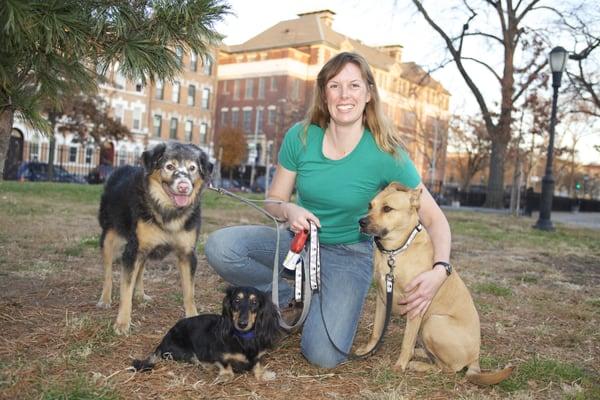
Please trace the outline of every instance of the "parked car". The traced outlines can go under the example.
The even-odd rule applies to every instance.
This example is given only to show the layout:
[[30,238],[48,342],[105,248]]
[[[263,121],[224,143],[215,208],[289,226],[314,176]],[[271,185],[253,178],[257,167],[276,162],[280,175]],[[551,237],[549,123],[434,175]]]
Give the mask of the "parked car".
[[113,166],[109,164],[101,163],[96,167],[89,172],[86,179],[88,183],[93,184],[100,184],[105,182],[114,170]]
[[[266,178],[264,175],[260,175],[262,176],[257,177],[252,188],[252,192],[259,193],[264,193],[266,189]],[[273,175],[270,175],[269,180],[269,185],[270,185],[272,181]]]
[[239,181],[234,179],[222,178],[220,181],[219,187],[229,191],[241,191],[244,189]]
[[[36,181],[48,181],[48,163],[34,162],[23,162],[20,166],[17,172],[17,180]],[[81,176],[70,173],[60,166],[56,165],[53,166],[54,171],[53,182],[79,183],[86,183],[86,180]]]

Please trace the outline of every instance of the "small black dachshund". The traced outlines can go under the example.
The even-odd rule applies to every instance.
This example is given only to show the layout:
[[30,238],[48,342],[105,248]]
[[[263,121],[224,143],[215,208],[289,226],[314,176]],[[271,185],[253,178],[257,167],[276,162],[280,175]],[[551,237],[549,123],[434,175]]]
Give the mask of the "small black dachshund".
[[277,309],[266,294],[252,287],[229,287],[223,302],[222,315],[206,314],[180,320],[170,329],[154,352],[146,360],[133,360],[133,368],[138,371],[150,370],[160,358],[200,364],[210,363],[219,367],[219,378],[232,379],[234,373],[252,370],[257,380],[269,380],[275,377],[274,373],[263,368],[260,362],[267,350],[272,348],[280,335],[279,316]]

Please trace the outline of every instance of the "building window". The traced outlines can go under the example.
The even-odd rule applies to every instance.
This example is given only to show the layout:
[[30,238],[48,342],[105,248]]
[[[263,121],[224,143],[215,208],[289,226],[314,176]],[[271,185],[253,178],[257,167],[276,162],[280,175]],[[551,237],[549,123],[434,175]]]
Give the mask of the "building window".
[[194,106],[195,104],[195,91],[196,87],[193,85],[189,85],[188,88],[188,92],[187,105],[190,106]]
[[142,115],[141,109],[136,107],[133,111],[133,125],[132,123],[133,129],[137,130],[141,129],[141,113]]
[[243,129],[245,133],[250,133],[252,132],[251,127],[251,110],[243,110]]
[[143,151],[142,147],[138,145],[138,146],[135,147],[134,153],[135,159],[135,163],[139,164],[141,160],[141,156]]
[[192,141],[193,127],[193,121],[189,120],[188,119],[185,123],[185,140],[186,142],[190,142]]
[[162,80],[160,80],[156,82],[156,91],[155,98],[159,100],[163,100],[164,96],[164,84]]
[[263,131],[263,109],[257,109],[256,111],[256,115],[257,123],[256,121],[257,131],[259,133]]
[[291,98],[295,100],[297,100],[299,99],[300,87],[300,80],[298,79],[294,79],[292,83]]
[[210,105],[210,96],[211,92],[209,88],[204,88],[202,94],[202,108],[206,110],[208,110]]
[[207,138],[208,124],[206,123],[201,123],[200,125],[199,140],[199,144],[206,144],[207,142]]
[[137,82],[135,86],[135,91],[138,92],[142,92],[143,88],[143,84],[141,82]]
[[246,79],[245,84],[245,99],[252,99],[253,95],[253,91],[254,81],[253,79]]
[[268,125],[273,125],[275,124],[276,114],[276,110],[274,109],[269,109],[268,112],[267,116],[268,120]]
[[172,96],[172,101],[176,103],[179,103],[179,99],[180,87],[181,86],[180,82],[176,81],[173,83]]
[[115,121],[119,123],[123,123],[124,117],[124,108],[122,104],[116,104],[114,107],[114,117]]
[[258,81],[258,91],[257,98],[260,99],[264,99],[265,97],[265,79],[264,77],[260,77]]
[[170,130],[169,134],[170,138],[175,139],[177,138],[177,130],[178,122],[177,118],[171,118],[170,125]]
[[224,127],[227,123],[227,119],[228,113],[226,110],[222,110],[221,112],[220,119],[220,123],[221,127]]
[[233,95],[233,99],[235,100],[239,100],[240,96],[240,84],[238,79],[234,80]]
[[77,161],[77,147],[74,147],[72,145],[69,149],[69,162],[74,163]]
[[194,72],[197,71],[197,62],[198,58],[196,53],[195,52],[191,52],[190,63],[190,70]]
[[119,149],[118,154],[118,164],[119,166],[126,165],[127,163],[127,151],[125,146],[121,146]]
[[115,87],[118,89],[124,89],[126,85],[126,80],[123,74],[117,68],[115,72]]
[[85,164],[92,164],[93,155],[94,149],[91,147],[87,147],[85,151]]
[[277,90],[277,86],[276,77],[272,76],[270,79],[270,89],[271,91],[275,91]]
[[154,115],[153,120],[153,128],[154,136],[156,137],[160,137],[161,135],[162,120],[162,116],[160,115]]
[[228,89],[229,87],[228,82],[230,81],[222,81],[222,93],[225,94],[229,94],[229,90]]
[[183,66],[183,48],[178,46],[177,48],[176,46],[176,53],[177,63],[179,66]]
[[30,152],[29,156],[31,161],[37,161],[39,160],[39,156],[40,148],[39,143],[40,139],[38,134],[36,132],[33,137],[31,142],[30,143]]
[[204,74],[209,76],[212,75],[212,69],[213,63],[211,59],[208,56],[204,58],[203,69]]
[[232,127],[238,127],[239,121],[239,111],[237,110],[232,110]]

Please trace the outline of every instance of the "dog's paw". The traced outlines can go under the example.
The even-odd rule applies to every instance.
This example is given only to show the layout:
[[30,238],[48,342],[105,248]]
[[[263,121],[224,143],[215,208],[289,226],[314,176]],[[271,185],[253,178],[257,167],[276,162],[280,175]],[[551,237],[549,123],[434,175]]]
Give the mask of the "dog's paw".
[[124,335],[128,336],[130,331],[130,323],[128,322],[121,322],[117,321],[113,326],[114,332],[118,335]]
[[406,369],[409,361],[403,362],[399,360],[399,361],[395,363],[392,369],[394,369],[392,370],[399,373],[401,372],[405,372]]
[[362,356],[366,354],[370,351],[371,351],[373,347],[374,346],[369,343],[368,344],[358,347],[355,353],[358,356]]
[[134,294],[134,299],[137,303],[141,304],[144,303],[149,303],[153,301],[152,297],[144,293],[140,294]]
[[277,375],[274,371],[268,370],[264,370],[259,380],[262,381],[271,381],[276,379]]
[[110,309],[111,307],[111,303],[110,301],[106,302],[104,300],[100,299],[96,304],[96,307],[102,309]]

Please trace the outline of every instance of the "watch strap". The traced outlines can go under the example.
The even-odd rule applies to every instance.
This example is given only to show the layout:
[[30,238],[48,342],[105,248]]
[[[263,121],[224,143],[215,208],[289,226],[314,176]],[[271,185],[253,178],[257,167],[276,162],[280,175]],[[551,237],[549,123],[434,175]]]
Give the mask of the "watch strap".
[[438,265],[442,265],[444,268],[448,277],[452,272],[452,268],[451,264],[443,261],[438,261],[433,264],[432,269],[436,267]]

